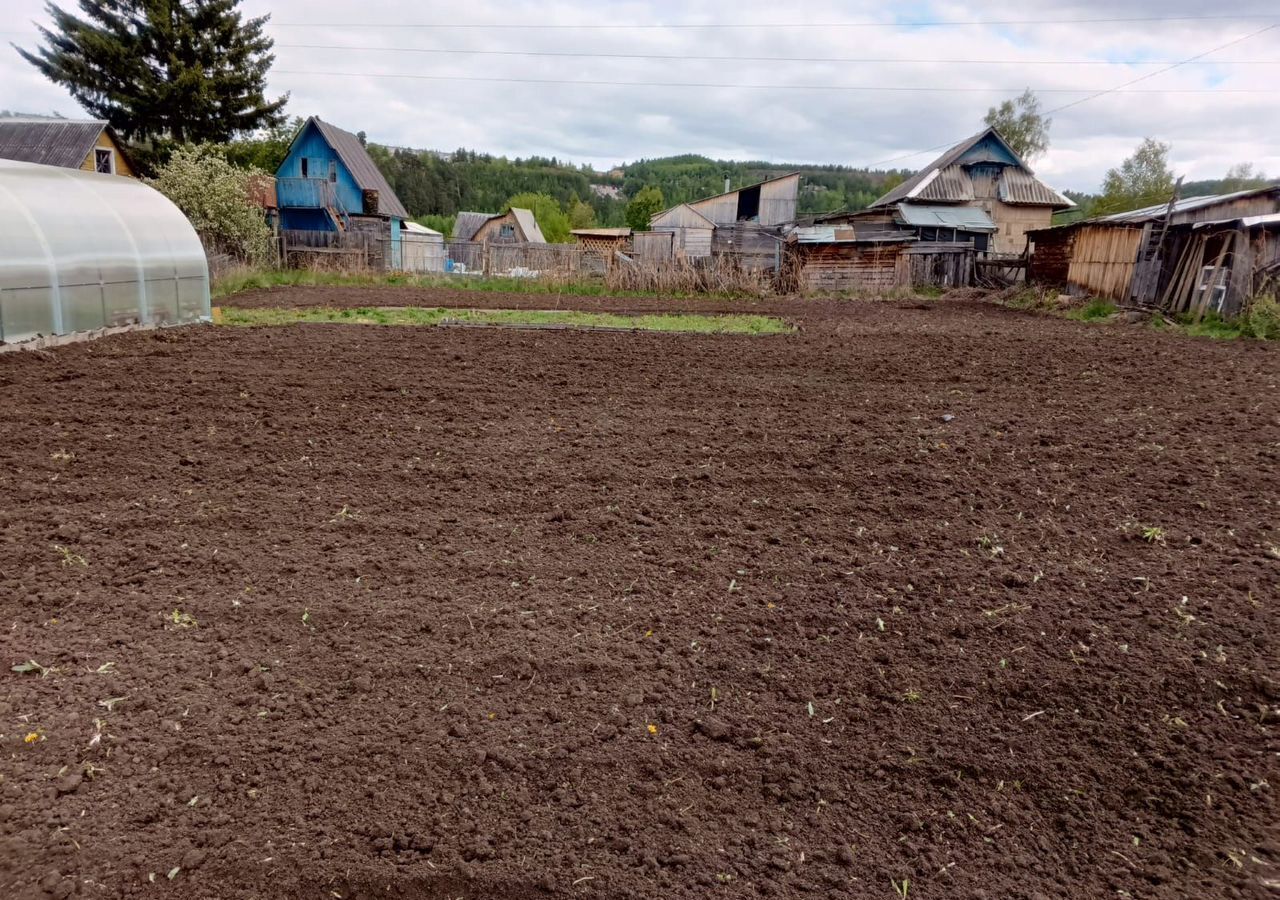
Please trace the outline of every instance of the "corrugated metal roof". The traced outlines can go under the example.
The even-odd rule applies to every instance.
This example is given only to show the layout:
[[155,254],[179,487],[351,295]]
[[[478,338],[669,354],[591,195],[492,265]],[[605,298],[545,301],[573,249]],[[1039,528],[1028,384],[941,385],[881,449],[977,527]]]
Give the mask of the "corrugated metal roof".
[[863,243],[913,243],[916,239],[913,235],[903,233],[880,232],[873,234],[858,234],[855,229],[847,226],[830,226],[816,225],[796,228],[789,234],[789,240],[800,244]]
[[533,243],[545,243],[547,242],[531,210],[513,207],[511,210],[524,235],[526,242]]
[[985,211],[979,207],[959,206],[933,206],[910,203],[899,203],[898,208],[898,218],[904,224],[914,227],[935,227],[950,228],[963,231],[996,232],[997,227]]
[[[1278,186],[1272,185],[1266,187],[1252,189],[1219,195],[1208,195],[1178,199],[1173,206],[1174,214],[1196,210],[1200,208],[1277,190]],[[1170,205],[1166,202],[1134,210],[1097,217],[1088,221],[1142,223],[1163,218]]]
[[405,219],[409,218],[409,214],[364,147],[355,135],[313,116],[308,122],[314,122],[322,135],[337,154],[354,179],[361,190],[374,190],[378,192],[378,206],[381,214]]
[[[952,147],[930,164],[874,202],[872,208],[887,206],[906,200],[918,200],[940,202],[966,202],[973,199],[973,186],[959,162],[966,153],[990,136],[1000,142],[1018,164],[1018,170],[1044,189],[1046,197],[1051,196],[1058,199],[1044,202],[1030,201],[1013,201],[1041,205],[1072,206],[1071,201],[1039,182],[1032,171],[1012,149],[994,128],[988,128]],[[985,161],[975,158],[968,163]],[[1006,166],[1005,171],[1013,170]]]
[[1006,166],[1002,171],[998,187],[999,197],[1003,202],[1011,204],[1042,205],[1069,208],[1076,205],[1073,201],[1049,187],[1026,171]]
[[955,202],[967,202],[975,199],[973,184],[968,174],[958,165],[950,165],[945,168],[935,170],[926,177],[908,194],[908,198],[914,201]]
[[70,168],[79,168],[95,144],[107,123],[96,120],[67,120],[30,117],[0,117],[0,158]]
[[494,214],[464,211],[457,214],[452,233],[452,240],[471,241],[483,225],[491,219],[501,214]]

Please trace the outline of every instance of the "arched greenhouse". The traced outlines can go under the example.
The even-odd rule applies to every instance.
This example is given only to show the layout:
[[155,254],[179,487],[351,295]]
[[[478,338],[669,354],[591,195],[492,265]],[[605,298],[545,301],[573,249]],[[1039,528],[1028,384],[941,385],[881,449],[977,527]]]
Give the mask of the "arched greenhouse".
[[15,343],[39,337],[138,324],[166,325],[207,320],[210,315],[209,275],[205,255],[196,232],[180,210],[156,190],[132,178],[0,159],[0,343]]

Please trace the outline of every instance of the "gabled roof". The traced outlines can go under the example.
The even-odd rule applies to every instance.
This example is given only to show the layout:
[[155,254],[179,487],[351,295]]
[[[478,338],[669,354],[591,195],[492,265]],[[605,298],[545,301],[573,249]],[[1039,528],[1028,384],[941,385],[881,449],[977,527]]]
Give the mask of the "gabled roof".
[[700,227],[704,223],[706,228],[715,228],[715,223],[697,210],[690,203],[683,203],[658,213],[651,217],[650,223],[651,227],[660,224],[662,220],[680,211],[696,217],[697,220],[702,220],[698,223]]
[[513,207],[511,211],[520,227],[527,243],[546,243],[546,240],[532,212],[527,209]]
[[[871,207],[889,206],[901,202],[943,202],[962,203],[974,200],[973,184],[964,166],[977,162],[988,161],[1003,163],[999,191],[1000,200],[1014,204],[1052,206],[1058,208],[1068,208],[1076,204],[1034,177],[1034,173],[993,126],[952,147],[926,167],[875,201]],[[1007,156],[974,157],[971,153],[989,138],[995,140]]]
[[380,214],[405,219],[409,218],[409,214],[356,135],[323,121],[319,117],[311,116],[295,138],[295,142],[307,127],[314,124],[323,138],[334,151],[361,190],[374,190],[378,192],[378,206]]
[[452,240],[471,241],[483,225],[491,219],[497,217],[502,214],[495,214],[465,211],[457,213],[452,233]]
[[98,120],[78,120],[29,116],[0,117],[0,158],[71,168],[79,168],[95,145],[102,132],[106,130],[118,148],[123,146],[106,122]]

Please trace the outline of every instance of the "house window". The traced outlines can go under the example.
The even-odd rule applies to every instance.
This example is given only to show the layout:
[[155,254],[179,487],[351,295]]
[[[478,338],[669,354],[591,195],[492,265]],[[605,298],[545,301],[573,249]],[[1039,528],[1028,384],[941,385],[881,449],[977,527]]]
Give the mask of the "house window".
[[329,161],[328,180],[331,183],[336,183],[337,177],[336,161]]
[[514,238],[515,234],[514,226],[510,224],[501,224],[499,235],[501,239],[510,239]]
[[309,172],[308,159],[305,157],[301,157],[301,177],[305,179],[309,177]]
[[115,174],[115,169],[114,152],[110,149],[95,148],[95,171],[99,173],[108,174]]

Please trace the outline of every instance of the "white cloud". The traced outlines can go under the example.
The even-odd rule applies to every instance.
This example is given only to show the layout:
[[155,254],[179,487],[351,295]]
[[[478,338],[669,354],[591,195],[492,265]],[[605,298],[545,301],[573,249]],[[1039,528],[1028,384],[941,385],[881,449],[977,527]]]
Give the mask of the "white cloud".
[[[1040,89],[1047,108],[1082,96],[1054,91],[1108,88],[1157,68],[1107,60],[1180,60],[1263,27],[1273,0],[1233,3],[1230,19],[961,27],[656,29],[409,28],[405,25],[480,24],[758,23],[929,20],[1110,18],[1153,15],[1152,4],[1138,0],[1082,0],[1029,4],[995,13],[957,2],[886,4],[813,0],[797,11],[763,0],[689,4],[682,8],[656,1],[474,0],[433,19],[430,6],[415,2],[367,4],[357,12],[347,0],[245,0],[246,14],[271,13],[278,58],[269,80],[273,92],[291,91],[290,114],[316,114],[383,143],[448,150],[461,146],[508,155],[542,155],[606,166],[625,160],[693,151],[723,157],[867,165],[959,139],[977,130],[987,107],[1026,86]],[[1280,174],[1280,120],[1275,115],[1277,93],[1115,93],[1054,115],[1051,150],[1035,167],[1060,188],[1090,189],[1146,135],[1170,141],[1178,170],[1193,179],[1219,176],[1232,162],[1247,161]],[[1220,65],[1189,65],[1153,78],[1134,89],[1255,90],[1280,84],[1280,65],[1243,65],[1239,61],[1280,60],[1280,28],[1212,56]],[[44,81],[12,48],[0,49],[0,108],[81,114],[66,92]],[[379,77],[393,74],[593,81],[659,81],[778,85],[771,89],[572,85]],[[41,0],[5,0],[4,38],[29,47],[35,39],[27,22],[45,20]],[[667,55],[677,59],[653,60],[414,53],[387,48],[451,49]],[[858,58],[901,62],[811,63],[708,61],[688,57],[741,55]],[[967,92],[798,90],[787,85],[965,88]],[[1158,7],[1164,16],[1215,16],[1216,8],[1188,0],[1169,0]],[[895,164],[915,168],[930,161],[927,152]],[[374,50],[309,49],[300,45],[381,48]],[[1103,65],[1060,64],[1074,60],[1103,60]],[[360,22],[388,24],[385,28],[353,27]],[[990,61],[1027,60],[1014,66]]]

